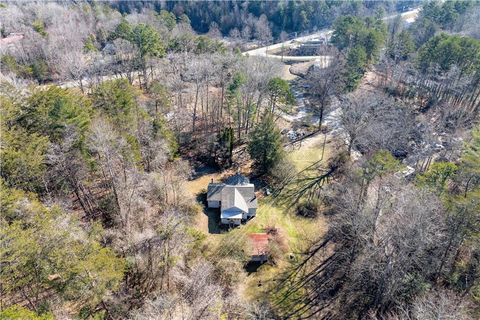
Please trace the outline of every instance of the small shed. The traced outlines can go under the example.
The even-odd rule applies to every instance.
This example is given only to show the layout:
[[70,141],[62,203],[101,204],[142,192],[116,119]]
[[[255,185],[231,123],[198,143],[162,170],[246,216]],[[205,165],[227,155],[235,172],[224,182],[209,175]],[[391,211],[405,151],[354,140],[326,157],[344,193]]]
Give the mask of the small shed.
[[270,238],[269,234],[265,233],[253,233],[249,234],[249,238],[251,247],[251,261],[258,262],[262,263],[268,261],[269,249],[269,244]]

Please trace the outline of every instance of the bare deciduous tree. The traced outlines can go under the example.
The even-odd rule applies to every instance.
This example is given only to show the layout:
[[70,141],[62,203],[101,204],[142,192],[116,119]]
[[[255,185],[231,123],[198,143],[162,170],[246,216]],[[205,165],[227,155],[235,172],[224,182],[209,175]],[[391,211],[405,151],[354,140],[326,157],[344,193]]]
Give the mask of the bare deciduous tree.
[[[285,316],[305,317],[320,314],[326,317],[339,317],[344,314],[364,316],[371,311],[382,313],[394,305],[399,305],[421,291],[424,284],[434,275],[439,264],[442,252],[440,248],[445,239],[444,230],[445,226],[444,213],[439,201],[432,194],[402,185],[402,181],[392,178],[384,181],[379,192],[368,191],[365,200],[360,197],[361,184],[352,180],[344,181],[345,185],[338,185],[337,197],[331,200],[333,217],[330,229],[326,237],[313,246],[297,269],[290,273],[283,293],[285,306]],[[300,287],[307,288],[308,304],[301,303],[290,296]],[[370,187],[375,188],[376,181]],[[325,254],[332,250],[333,254]]]
[[47,178],[55,189],[62,191],[72,191],[75,195],[86,216],[90,219],[94,218],[98,208],[96,200],[85,181],[87,178],[88,171],[86,166],[78,149],[75,145],[79,140],[73,126],[67,130],[62,144],[52,145],[47,154],[47,163],[49,167]]
[[344,74],[344,62],[339,52],[329,55],[330,63],[326,67],[314,64],[308,72],[306,80],[310,85],[310,92],[316,99],[315,104],[312,105],[314,113],[318,118],[318,128],[321,128],[322,123],[327,106],[331,103],[333,97],[337,96],[342,92],[344,85],[343,72]]

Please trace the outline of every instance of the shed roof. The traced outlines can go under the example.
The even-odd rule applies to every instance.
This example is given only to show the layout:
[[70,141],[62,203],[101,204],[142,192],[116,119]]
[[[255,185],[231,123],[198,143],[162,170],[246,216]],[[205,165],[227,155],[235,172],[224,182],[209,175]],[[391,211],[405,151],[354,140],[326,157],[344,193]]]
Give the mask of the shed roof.
[[252,250],[251,255],[256,256],[258,256],[268,254],[269,250],[268,246],[269,242],[269,235],[266,233],[253,233],[248,235],[252,246]]

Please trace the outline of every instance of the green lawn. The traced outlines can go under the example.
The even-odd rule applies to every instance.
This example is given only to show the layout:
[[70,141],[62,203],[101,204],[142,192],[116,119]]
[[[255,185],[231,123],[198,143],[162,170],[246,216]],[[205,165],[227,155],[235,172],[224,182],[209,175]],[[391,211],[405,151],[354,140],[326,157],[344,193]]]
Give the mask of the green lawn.
[[288,156],[295,166],[298,171],[300,171],[317,162],[321,160],[328,161],[329,153],[329,148],[328,144],[327,144],[323,153],[323,159],[322,156],[322,150],[324,139],[324,135],[319,134],[319,135],[313,137],[303,142],[300,148],[294,150],[288,153]]
[[265,227],[274,227],[278,229],[281,235],[286,241],[288,249],[281,258],[276,260],[274,265],[267,264],[263,264],[256,272],[249,275],[241,286],[243,296],[254,301],[260,299],[262,300],[270,296],[275,287],[275,282],[278,278],[279,274],[288,269],[290,262],[289,260],[292,253],[295,256],[305,249],[315,240],[319,238],[326,232],[327,226],[326,221],[322,216],[315,219],[308,219],[297,216],[293,213],[294,208],[290,209],[273,204],[274,199],[268,197],[261,200],[257,212],[256,217],[240,227],[229,232],[234,236],[238,233],[248,234],[256,232],[262,232]]
[[[278,203],[277,200],[267,196],[260,201],[256,217],[240,228],[233,232],[243,232],[247,234],[254,232],[260,232],[267,227],[277,227],[288,243],[288,251],[281,260],[276,261],[275,265],[265,264],[254,273],[248,276],[243,288],[243,295],[249,299],[254,300],[269,297],[275,289],[275,283],[280,273],[289,268],[290,263],[289,259],[290,253],[297,253],[307,248],[310,244],[324,235],[327,230],[327,221],[322,215],[314,219],[305,218],[295,215],[295,205],[287,207]],[[288,156],[293,163],[296,169],[300,171],[321,160],[325,165],[331,154],[329,148],[328,140],[322,157],[322,149],[325,137],[320,134],[307,140],[297,149],[288,152]],[[295,184],[290,187],[295,188]]]
[[[241,286],[241,293],[249,299],[254,300],[262,296],[269,295],[274,281],[280,272],[288,267],[291,253],[297,253],[305,249],[315,240],[323,236],[327,229],[326,219],[321,216],[314,219],[305,218],[295,215],[295,205],[288,207],[279,203],[279,199],[271,196],[265,197],[258,196],[258,207],[256,216],[245,224],[221,234],[209,233],[214,229],[211,224],[213,220],[208,218],[209,211],[199,207],[199,211],[196,221],[196,228],[207,236],[207,250],[217,248],[226,237],[230,239],[252,233],[263,232],[265,228],[277,228],[286,245],[285,253],[277,260],[275,265],[264,264],[254,273],[250,274]],[[298,172],[322,159],[322,148],[324,140],[324,136],[320,134],[305,140],[297,149],[286,151]],[[195,195],[204,191],[212,178],[217,182],[230,172],[214,173],[205,175],[195,180],[188,182],[187,187],[188,191]],[[327,143],[323,157],[324,163],[329,159],[329,145]]]
[[238,230],[247,234],[258,232],[263,232],[265,228],[275,228],[279,229],[282,235],[286,238],[290,251],[296,251],[301,249],[305,243],[315,239],[324,233],[326,226],[322,218],[314,219],[310,219],[299,217],[294,214],[294,208],[287,208],[283,206],[278,206],[274,205],[274,199],[268,197],[261,200],[258,207],[256,217],[249,221]]
[[[241,232],[246,234],[257,232],[262,232],[266,228],[278,228],[286,239],[288,244],[291,249],[295,249],[313,239],[321,236],[325,229],[325,223],[321,218],[317,219],[307,219],[295,215],[295,205],[290,208],[278,203],[280,199],[275,199],[270,196],[259,199],[259,204],[256,217],[249,221],[244,225],[228,232]],[[306,139],[300,147],[287,153],[297,170],[300,171],[322,159],[322,148],[324,140],[324,136],[320,134],[319,135]],[[207,174],[194,180],[188,182],[186,187],[188,191],[195,195],[205,191],[208,184],[212,179],[217,182],[230,173],[228,172]],[[208,231],[212,230],[212,219],[208,219],[208,210],[201,210],[200,208],[196,222],[198,229],[208,235],[211,241],[216,242],[222,238]],[[329,146],[327,143],[323,156],[323,160],[326,161],[329,155]]]

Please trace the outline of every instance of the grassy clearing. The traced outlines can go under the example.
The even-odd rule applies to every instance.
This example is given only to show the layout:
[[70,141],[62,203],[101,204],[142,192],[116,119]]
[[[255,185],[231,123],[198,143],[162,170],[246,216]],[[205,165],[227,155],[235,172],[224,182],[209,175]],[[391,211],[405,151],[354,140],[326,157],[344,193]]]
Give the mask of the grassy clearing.
[[[298,253],[305,249],[318,239],[324,235],[327,230],[327,222],[325,218],[321,216],[315,219],[311,219],[300,217],[295,214],[295,206],[289,207],[276,203],[276,200],[270,197],[266,197],[259,202],[259,206],[256,217],[234,232],[243,232],[247,233],[256,232],[260,232],[267,227],[274,227],[279,229],[281,234],[284,236],[289,248],[282,259],[277,259],[276,264],[274,266],[266,264],[260,267],[256,272],[249,275],[243,287],[243,295],[248,299],[254,301],[260,299],[269,299],[276,289],[276,282],[279,277],[284,271],[289,269],[291,253]],[[321,160],[324,165],[331,155],[330,145],[328,140],[322,157],[322,149],[325,139],[324,135],[320,134],[305,140],[299,148],[288,152],[288,156],[298,171],[302,170]],[[295,184],[290,187],[295,189]]]
[[257,272],[249,274],[242,286],[242,294],[248,299],[253,301],[266,299],[271,295],[276,282],[280,274],[290,266],[290,255],[300,252],[325,233],[327,228],[326,220],[322,217],[314,219],[303,218],[295,215],[292,208],[287,208],[283,206],[276,206],[273,199],[266,197],[260,202],[256,217],[251,220],[246,224],[229,232],[234,236],[238,233],[248,234],[256,232],[261,232],[267,227],[276,227],[287,242],[288,250],[282,258],[275,260],[275,265],[265,264],[260,267]]
[[206,192],[208,185],[211,181],[213,178],[213,181],[218,182],[223,178],[223,174],[221,173],[210,173],[212,174],[207,174],[199,177],[186,183],[186,190],[191,194],[195,196],[203,192]]
[[[292,151],[287,154],[289,158],[295,166],[298,171],[303,170],[309,166],[321,160],[327,161],[330,155],[328,141],[323,134],[319,134],[302,142],[299,148]],[[327,143],[322,158],[322,150],[324,140]]]
[[[318,236],[322,234],[318,232],[319,226],[315,220],[301,218],[295,215],[292,208],[289,209],[282,205],[276,204],[276,200],[269,197],[264,197],[259,203],[256,217],[238,229],[246,233],[261,232],[267,227],[272,227],[279,228],[284,234],[290,247],[295,247],[299,244],[305,242],[302,237]],[[300,171],[322,159],[322,148],[324,140],[324,136],[320,134],[305,140],[299,148],[287,153],[298,171]],[[212,180],[217,182],[234,173],[229,171],[206,174],[195,179],[187,182],[186,189],[195,197],[206,191],[208,185]],[[209,225],[209,220],[202,204],[199,208],[196,223],[199,230],[214,237],[217,235],[209,233],[213,226]],[[324,161],[328,159],[329,154],[328,143],[323,156]],[[323,230],[324,226],[320,226],[320,230]],[[248,168],[245,173],[250,169]]]
[[[274,226],[280,229],[287,239],[289,247],[289,252],[280,261],[276,261],[276,266],[264,265],[256,272],[247,277],[247,281],[245,285],[244,296],[253,300],[268,298],[277,290],[276,286],[276,282],[283,271],[288,270],[290,263],[290,253],[300,252],[325,234],[328,227],[326,219],[321,216],[315,219],[311,219],[300,217],[295,214],[293,206],[289,208],[281,205],[276,205],[273,199],[266,198],[260,204],[257,216],[252,222],[251,226],[247,226],[246,230],[268,226]],[[301,171],[315,163],[322,160],[321,164],[326,164],[332,153],[330,146],[329,139],[321,134],[319,134],[303,141],[299,148],[288,152],[288,156],[298,171]],[[322,150],[324,142],[326,143],[322,158]],[[290,187],[295,189],[295,184]]]
[[[199,200],[199,196],[206,193],[208,185],[212,180],[215,182],[220,182],[225,178],[236,173],[232,169],[227,171],[207,173],[202,175],[195,179],[186,182],[185,187],[186,189],[191,195]],[[196,228],[208,236],[208,240],[215,243],[215,238],[218,238],[218,225],[214,225],[215,223],[211,217],[218,214],[218,210],[210,210],[204,207],[204,203],[198,203],[197,215],[195,221]],[[245,175],[249,175],[251,163],[247,163],[244,168],[241,168],[241,173]]]
[[309,242],[322,235],[326,227],[323,219],[308,219],[296,216],[293,212],[293,207],[291,210],[285,207],[280,207],[273,204],[274,199],[266,198],[259,202],[259,206],[256,217],[240,228],[239,231],[247,233],[262,232],[266,228],[275,228],[279,229],[283,236],[284,236],[291,251],[296,251],[301,250],[304,245]]
[[[256,217],[239,227],[232,230],[225,234],[209,233],[212,229],[212,221],[207,215],[208,211],[200,203],[196,223],[196,228],[207,235],[208,248],[216,248],[225,237],[233,238],[259,232],[263,232],[265,228],[277,228],[287,246],[287,251],[277,260],[275,265],[264,264],[255,272],[248,275],[245,281],[239,285],[241,294],[252,301],[265,298],[270,296],[275,287],[275,282],[281,273],[289,267],[292,254],[300,252],[326,233],[327,227],[326,219],[320,217],[313,219],[300,217],[295,214],[295,206],[289,207],[278,203],[278,199],[270,197],[263,197],[259,196],[259,204]],[[321,133],[305,140],[295,149],[287,152],[288,156],[298,171],[302,170],[322,159],[322,147],[325,139]],[[234,173],[228,171],[221,173],[210,173],[188,182],[186,188],[192,195],[197,196],[206,190],[208,184],[212,179],[217,182]],[[327,143],[323,156],[324,164],[331,155],[327,138]],[[248,174],[246,169],[244,174]]]
[[[294,248],[305,241],[304,237],[317,237],[321,235],[325,227],[324,222],[299,217],[294,214],[293,209],[277,204],[275,199],[270,197],[266,197],[259,201],[259,206],[256,217],[241,227],[230,232],[238,230],[246,233],[261,232],[267,227],[272,227],[279,228],[286,238],[290,247]],[[303,141],[299,148],[288,152],[288,156],[298,171],[300,171],[317,162],[322,160],[322,148],[324,140],[324,135],[319,134]],[[208,185],[212,180],[217,182],[234,173],[229,171],[206,174],[187,182],[186,189],[195,197],[206,191]],[[209,222],[202,203],[199,207],[197,221],[197,228],[204,233],[209,234]],[[328,140],[323,156],[323,160],[326,161],[330,154]],[[247,175],[248,168],[243,172]]]
[[[219,173],[211,173],[213,174],[208,174],[187,182],[185,187],[190,194],[196,198],[202,193],[206,192],[208,184],[213,178],[215,182],[216,181],[220,181],[222,175]],[[209,225],[209,218],[204,207],[203,203],[198,203],[197,210],[197,214],[195,220],[195,225],[198,230],[207,235],[209,235],[209,231],[211,227]]]

